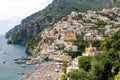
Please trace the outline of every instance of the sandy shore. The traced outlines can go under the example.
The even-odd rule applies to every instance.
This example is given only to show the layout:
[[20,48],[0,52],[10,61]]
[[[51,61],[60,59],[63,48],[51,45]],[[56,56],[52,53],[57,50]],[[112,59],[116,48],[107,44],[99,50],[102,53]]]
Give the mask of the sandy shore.
[[36,67],[34,71],[33,71],[24,78],[20,80],[58,80],[60,76],[59,75],[61,74],[58,74],[62,72],[62,71],[58,66],[57,62],[58,63],[59,62],[53,61],[49,61],[47,62],[43,62]]

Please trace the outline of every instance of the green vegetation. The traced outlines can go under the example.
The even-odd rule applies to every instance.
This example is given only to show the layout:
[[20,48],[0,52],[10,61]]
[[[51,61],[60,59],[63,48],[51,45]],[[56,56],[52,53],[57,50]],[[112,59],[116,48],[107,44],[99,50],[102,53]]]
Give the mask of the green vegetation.
[[120,74],[119,74],[115,76],[115,80],[120,80]]
[[12,39],[14,42],[18,40],[17,39],[19,38],[19,32],[17,32],[12,38]]
[[84,23],[92,23],[91,20],[83,20]]
[[120,1],[118,0],[113,0],[114,2],[113,3],[109,3],[109,6],[110,8],[115,7],[120,7]]
[[42,39],[40,34],[36,37],[35,37],[31,40],[27,42],[27,44],[26,49],[29,50],[34,50],[38,45],[38,44],[41,40]]
[[112,48],[113,49],[116,51],[119,51],[120,49],[120,29],[119,31],[115,33],[112,37],[105,37],[104,40],[101,41],[101,48],[104,50],[108,50]]
[[64,51],[65,53],[73,58],[75,58],[81,55],[81,52],[79,51]]
[[80,50],[84,51],[85,49],[85,47],[87,44],[84,40],[83,38],[84,34],[80,35],[77,35],[76,39],[77,37],[77,42],[76,40],[74,44],[78,46],[78,50]]
[[118,16],[118,15],[112,12],[110,13],[111,15],[104,13],[97,13],[100,14],[102,16],[104,16],[108,18],[113,21],[116,21],[115,17],[116,19]]
[[59,45],[58,48],[58,50],[64,50],[65,46],[63,45]]
[[68,78],[69,76],[70,80],[90,80],[90,78],[88,79],[89,76],[87,72],[82,69],[78,70],[73,70],[69,73],[68,74]]
[[107,23],[103,22],[105,21],[97,20],[99,21],[95,24],[99,27],[97,28],[104,28]]
[[79,60],[79,68],[78,70],[74,70],[67,74],[69,75],[67,75],[70,79],[71,80],[108,80],[108,78],[114,78],[115,76],[115,80],[119,80],[119,75],[117,75],[120,69],[120,31],[119,31],[110,37],[105,37],[104,40],[101,41],[98,47],[102,48],[100,49],[103,50],[103,53],[97,53],[95,56],[91,57],[80,57]]
[[67,80],[67,74],[62,74],[60,78],[60,80]]
[[[30,49],[34,49],[34,48],[39,39],[39,35],[41,31],[50,26],[54,26],[52,25],[57,22],[62,19],[62,18],[67,16],[67,15],[71,13],[71,11],[82,12],[89,10],[98,10],[102,9],[107,6],[110,1],[111,0],[54,0],[53,2],[44,9],[43,10],[38,12],[34,14],[33,14],[25,19],[23,19],[20,25],[15,26],[15,28],[14,28],[7,33],[6,32],[6,37],[9,38],[11,37],[12,41],[10,42],[16,43],[20,43],[24,44],[23,43],[27,44],[27,50]],[[83,43],[76,44],[78,45],[78,49],[83,50],[84,50],[85,46],[85,45],[84,41]],[[98,27],[102,27],[106,24],[103,24],[103,22],[98,22]],[[89,20],[88,21],[84,21],[88,23],[92,21]],[[18,35],[18,31],[20,31],[19,33]],[[29,44],[30,46],[28,49]],[[82,39],[81,41],[83,41]]]
[[99,50],[100,50],[101,42],[100,40],[96,40],[92,41],[92,43],[93,47],[94,46]]
[[113,26],[113,28],[119,28],[120,26],[120,25],[116,25],[118,26]]
[[[98,10],[103,9],[106,5],[106,4],[111,1],[107,0],[54,0],[53,2],[44,9],[43,10],[36,13],[30,16],[25,19],[23,19],[20,25],[16,26],[6,34],[7,38],[8,38],[17,34],[17,33],[20,29],[24,30],[24,32],[20,31],[19,36],[19,38],[17,37],[16,36],[13,42],[16,42],[17,39],[17,43],[27,43],[29,40],[29,44],[27,45],[34,43],[35,43],[33,39],[35,36],[36,38],[38,34],[47,27],[51,26],[55,23],[62,19],[62,18],[67,16],[67,15],[71,13],[71,11],[81,12],[86,11],[91,9]],[[21,37],[24,36],[26,37]],[[31,40],[33,41],[30,41]],[[34,47],[34,44],[33,45]]]
[[63,61],[62,68],[62,69],[64,72],[65,73],[66,73],[67,65],[68,67],[67,61]]
[[90,62],[91,64],[91,59],[93,58],[89,57],[87,57],[83,56],[79,58],[79,63],[78,61],[79,65],[79,68],[81,68],[85,70],[85,71],[89,71],[91,69],[91,65]]

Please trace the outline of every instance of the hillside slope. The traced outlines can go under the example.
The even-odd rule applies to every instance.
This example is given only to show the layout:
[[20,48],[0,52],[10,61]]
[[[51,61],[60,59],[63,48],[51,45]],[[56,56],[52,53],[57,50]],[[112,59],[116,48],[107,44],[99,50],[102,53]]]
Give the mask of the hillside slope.
[[34,14],[33,14],[25,19],[22,20],[21,24],[20,24],[16,26],[12,29],[6,33],[6,38],[7,38],[10,40],[7,42],[16,44],[20,43],[18,44],[23,44],[27,42],[32,39],[32,38],[36,36],[45,28],[49,26],[53,26],[52,25],[63,17],[70,13],[72,11],[78,11],[76,12],[85,11],[91,9],[101,9],[105,7],[105,5],[111,0],[54,0],[53,2],[44,9],[43,10],[38,12]]

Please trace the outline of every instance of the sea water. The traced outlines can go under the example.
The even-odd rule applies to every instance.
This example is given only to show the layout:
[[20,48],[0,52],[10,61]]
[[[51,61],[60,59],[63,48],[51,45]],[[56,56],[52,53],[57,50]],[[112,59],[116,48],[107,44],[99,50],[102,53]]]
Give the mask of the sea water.
[[[16,64],[14,61],[14,59],[19,57],[24,56],[24,57],[28,56],[25,52],[25,46],[23,45],[17,45],[11,44],[7,44],[7,39],[4,38],[4,36],[0,36],[0,80],[21,80],[21,78],[25,77],[27,74],[33,70],[35,66],[33,65],[24,65],[27,67],[22,67],[21,64]],[[21,75],[17,73],[25,73],[25,75]]]

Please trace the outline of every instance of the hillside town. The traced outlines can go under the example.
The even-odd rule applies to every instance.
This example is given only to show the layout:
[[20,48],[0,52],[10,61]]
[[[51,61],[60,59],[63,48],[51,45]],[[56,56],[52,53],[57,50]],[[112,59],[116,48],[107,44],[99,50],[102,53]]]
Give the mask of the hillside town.
[[[68,16],[63,18],[62,20],[58,22],[53,26],[49,28],[46,28],[41,34],[42,40],[41,40],[39,45],[38,46],[36,51],[35,49],[35,55],[36,53],[38,57],[35,59],[39,59],[40,56],[48,56],[46,57],[50,60],[48,62],[44,62],[40,64],[39,63],[39,68],[37,69],[25,78],[22,80],[60,80],[61,73],[62,74],[64,74],[64,71],[62,69],[62,63],[63,61],[67,61],[68,67],[67,65],[66,72],[67,73],[74,69],[79,69],[78,62],[78,58],[82,56],[93,56],[99,52],[103,52],[100,50],[95,46],[93,46],[92,42],[97,40],[98,41],[104,40],[103,39],[104,37],[113,35],[115,33],[119,30],[120,22],[120,8],[114,7],[116,8],[108,9],[103,9],[102,11],[98,11],[90,10],[86,12],[82,13],[78,13],[73,11]],[[83,39],[86,44],[85,48],[84,49],[80,49],[80,48],[77,44],[78,39]],[[71,52],[73,52],[77,54],[78,55],[74,57],[68,54]],[[46,72],[42,72],[42,70],[46,70]],[[36,73],[36,77],[35,75]]]

